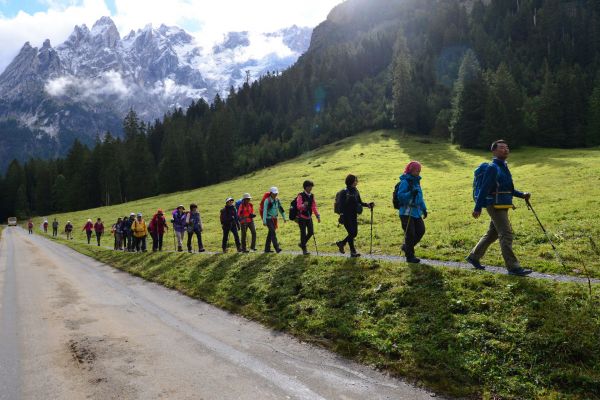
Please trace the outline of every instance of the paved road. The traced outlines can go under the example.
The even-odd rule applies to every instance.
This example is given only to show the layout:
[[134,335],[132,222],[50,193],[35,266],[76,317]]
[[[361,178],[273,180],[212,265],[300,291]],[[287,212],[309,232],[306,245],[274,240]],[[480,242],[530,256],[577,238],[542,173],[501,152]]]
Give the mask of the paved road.
[[0,399],[286,399],[429,399],[434,397],[426,392],[362,366],[352,363],[324,350],[297,341],[286,335],[271,331],[257,324],[106,266],[63,246],[36,235],[29,235],[19,228],[5,229],[0,245],[0,389]]

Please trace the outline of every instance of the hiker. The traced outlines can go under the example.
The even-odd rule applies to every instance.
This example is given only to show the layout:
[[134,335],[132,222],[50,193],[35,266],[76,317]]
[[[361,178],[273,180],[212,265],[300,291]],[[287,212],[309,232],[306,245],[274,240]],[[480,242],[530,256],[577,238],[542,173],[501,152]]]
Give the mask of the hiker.
[[135,219],[135,213],[130,213],[129,217],[125,216],[123,218],[123,223],[122,227],[123,231],[124,246],[124,250],[129,252],[133,251],[134,245],[134,240],[132,228],[133,223]]
[[193,236],[196,235],[198,246],[199,252],[204,252],[205,250],[203,246],[202,237],[203,226],[197,204],[193,203],[190,206],[190,210],[187,214],[186,219],[186,225],[188,234],[187,245],[188,252],[191,253],[192,251],[192,244]]
[[33,234],[33,229],[34,225],[31,219],[29,219],[28,222],[28,232],[29,234]]
[[[483,236],[465,259],[475,268],[481,270],[486,268],[479,263],[489,246],[499,238],[501,252],[509,274],[521,276],[529,275],[532,271],[521,266],[512,249],[513,233],[508,214],[509,209],[514,209],[513,196],[527,200],[531,197],[530,193],[518,191],[514,187],[513,180],[506,161],[510,152],[508,144],[503,140],[497,140],[491,144],[491,150],[494,158],[490,164],[484,163],[476,171],[474,185],[474,197],[476,202],[472,215],[476,219],[480,217],[483,208],[485,208],[491,219],[487,233]],[[478,175],[478,171],[483,172]]]
[[238,217],[234,204],[234,200],[232,197],[228,197],[225,202],[225,206],[220,212],[220,220],[222,227],[223,231],[222,246],[223,253],[227,253],[227,248],[229,235],[230,231],[233,234],[236,246],[237,252],[242,252],[242,250],[238,234],[238,231],[240,227],[240,223]]
[[90,244],[91,239],[93,230],[94,228],[94,224],[93,224],[91,219],[88,219],[82,230],[86,232],[87,239],[87,243]]
[[251,236],[251,243],[250,248],[252,251],[256,251],[256,231],[254,221],[255,216],[253,205],[251,202],[252,196],[248,193],[246,193],[242,196],[242,200],[238,207],[238,217],[241,227],[241,244],[242,252],[248,253],[246,236],[248,230],[250,230]]
[[303,187],[304,191],[298,194],[296,198],[296,205],[297,213],[296,220],[299,226],[300,232],[300,241],[299,246],[305,256],[311,254],[307,250],[307,243],[314,234],[312,215],[316,215],[318,223],[322,222],[319,214],[316,201],[312,192],[314,185],[313,181],[307,180],[303,182]]
[[414,248],[421,240],[425,232],[425,227],[424,220],[428,215],[426,205],[424,201],[423,194],[420,184],[421,176],[420,176],[422,165],[416,161],[411,161],[406,167],[403,174],[400,177],[400,182],[396,194],[399,206],[399,214],[401,221],[402,228],[405,234],[402,249],[405,255],[407,263],[419,263],[420,259],[415,256]]
[[67,239],[67,240],[72,239],[73,239],[72,233],[73,229],[73,225],[72,225],[71,221],[67,221],[66,225],[65,226],[65,231]]
[[123,219],[119,216],[117,222],[113,225],[114,243],[114,250],[122,250],[123,248],[122,244],[123,242]]
[[372,202],[368,203],[363,202],[357,189],[358,181],[358,177],[349,173],[345,180],[346,188],[336,194],[336,212],[340,214],[339,221],[345,228],[347,232],[347,236],[342,241],[335,242],[341,254],[345,254],[345,245],[348,244],[351,252],[351,257],[360,257],[360,255],[356,250],[353,240],[357,237],[358,231],[358,215],[362,213],[364,207],[371,209],[376,205]]
[[146,245],[147,229],[146,224],[142,217],[142,213],[137,213],[137,217],[134,221],[131,227],[133,233],[134,243],[134,247],[135,251],[140,252],[146,252]]
[[278,198],[277,197],[279,192],[277,187],[271,187],[269,191],[269,197],[264,198],[263,211],[262,213],[263,225],[268,228],[268,232],[266,240],[264,252],[267,253],[272,253],[271,243],[278,254],[282,251],[277,240],[276,231],[278,227],[278,217],[280,213],[285,224],[286,222],[286,218],[284,210]]
[[48,226],[49,224],[47,219],[45,219],[43,223],[43,229],[45,234],[47,234],[48,230]]
[[59,222],[58,222],[56,218],[54,218],[52,225],[53,232],[52,235],[53,237],[57,237],[58,233]]
[[165,232],[168,228],[167,222],[162,209],[158,209],[156,214],[152,217],[151,221],[148,226],[148,229],[152,238],[152,252],[162,251],[163,241],[163,237]]
[[101,218],[97,218],[97,220],[95,224],[94,225],[94,230],[96,237],[97,241],[97,245],[100,246],[101,236],[103,235],[104,231],[104,226],[102,220],[101,222]]
[[179,205],[172,213],[172,220],[171,220],[177,240],[177,251],[179,252],[183,251],[182,247],[183,243],[183,239],[185,234],[186,228],[186,220],[187,214],[183,205]]

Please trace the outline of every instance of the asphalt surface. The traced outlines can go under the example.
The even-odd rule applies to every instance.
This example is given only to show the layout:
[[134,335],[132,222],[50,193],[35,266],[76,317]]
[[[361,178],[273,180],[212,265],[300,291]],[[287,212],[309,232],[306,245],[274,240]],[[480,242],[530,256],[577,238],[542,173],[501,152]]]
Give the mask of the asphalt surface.
[[345,399],[427,399],[440,397],[368,368],[351,362],[322,349],[304,343],[165,288],[111,268],[64,246],[36,235],[29,235],[20,228],[4,229],[0,248],[0,399]]

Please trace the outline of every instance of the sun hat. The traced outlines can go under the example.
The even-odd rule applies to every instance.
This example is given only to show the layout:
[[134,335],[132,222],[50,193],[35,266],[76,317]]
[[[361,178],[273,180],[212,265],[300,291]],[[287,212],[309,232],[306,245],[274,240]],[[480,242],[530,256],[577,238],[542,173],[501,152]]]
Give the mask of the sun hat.
[[234,201],[234,198],[230,197],[228,197],[225,202],[226,202],[226,203],[230,201]]
[[277,187],[271,187],[270,189],[270,193],[277,194],[279,193],[279,191]]
[[244,199],[252,199],[251,195],[248,193],[244,193],[242,197]]

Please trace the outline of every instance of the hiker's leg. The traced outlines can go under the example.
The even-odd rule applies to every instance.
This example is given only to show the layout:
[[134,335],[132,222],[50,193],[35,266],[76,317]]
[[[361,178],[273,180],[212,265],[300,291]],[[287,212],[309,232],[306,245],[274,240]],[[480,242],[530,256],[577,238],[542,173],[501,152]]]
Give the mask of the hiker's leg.
[[508,209],[496,210],[493,220],[497,231],[502,255],[507,269],[514,269],[520,267],[518,260],[512,249],[513,239],[514,237],[508,214]]
[[238,233],[238,229],[236,225],[234,225],[233,227],[232,225],[231,231],[233,234],[236,245],[237,250],[239,251],[241,250],[241,246],[239,237]]
[[426,231],[424,220],[421,218],[417,218],[415,221],[415,238],[414,245],[417,245],[422,239]]
[[298,224],[300,232],[300,247],[305,250],[306,244],[308,242],[307,231],[308,227],[307,224],[307,220],[306,220],[302,218],[298,218]]
[[188,251],[192,251],[192,244],[193,236],[194,234],[192,230],[192,232],[188,231],[187,238],[187,247]]
[[494,215],[496,210],[491,206],[486,209],[491,218],[488,230],[485,235],[481,237],[481,238],[477,244],[472,250],[470,254],[470,257],[476,260],[480,260],[485,254],[490,245],[495,242],[498,238],[498,234],[496,229],[492,215]]
[[230,230],[230,226],[228,225],[224,225],[223,228],[222,247],[223,251],[227,250],[229,232]]
[[405,232],[404,245],[403,247],[405,255],[408,259],[414,257],[414,253],[415,239],[416,236],[415,231],[415,222],[414,218],[408,216],[402,215],[401,220],[403,231]]
[[268,220],[267,222],[267,228],[268,230],[265,243],[265,251],[270,251],[271,247],[272,237],[272,233],[270,228],[269,227]]
[[308,221],[307,219],[307,232],[306,236],[305,245],[305,247],[314,234],[314,227],[312,218],[311,217]]
[[100,246],[101,233],[100,232],[96,232],[96,237],[98,246]]
[[202,240],[202,232],[199,230],[195,232],[196,234],[198,245],[199,252],[200,251],[204,249],[204,248]]
[[158,244],[158,250],[161,251],[162,251],[163,243],[164,234],[159,233],[157,234]]
[[250,229],[251,235],[251,246],[250,246],[252,250],[256,250],[256,231],[254,222],[253,221],[249,223],[248,228]]
[[246,236],[248,228],[249,227],[248,224],[244,223],[242,224],[241,225],[241,247],[243,251],[246,251]]

